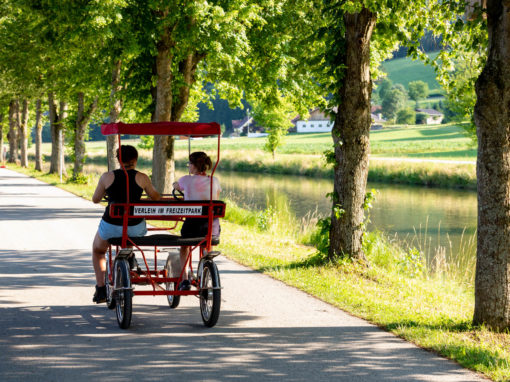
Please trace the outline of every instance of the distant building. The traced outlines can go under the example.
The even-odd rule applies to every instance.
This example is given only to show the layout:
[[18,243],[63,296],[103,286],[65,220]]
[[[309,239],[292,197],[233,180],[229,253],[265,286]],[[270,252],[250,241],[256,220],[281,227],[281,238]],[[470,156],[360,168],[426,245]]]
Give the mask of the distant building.
[[[308,133],[329,132],[330,133],[335,123],[318,108],[310,111],[310,115],[308,120],[301,120],[299,116],[292,120],[296,127],[296,131],[299,133]],[[387,121],[382,118],[381,114],[376,111],[371,114],[372,122],[371,129],[378,129],[382,128],[382,124]],[[336,111],[336,108],[333,110]]]
[[426,124],[441,124],[444,118],[444,115],[440,112],[434,109],[416,109],[416,112],[419,113],[426,114],[427,116],[426,120]]
[[309,112],[309,116],[308,120],[301,120],[299,116],[292,121],[295,121],[296,131],[299,133],[306,133],[329,132],[332,130],[334,122],[332,122],[330,118],[323,113],[319,108],[315,108]]
[[247,116],[240,120],[232,120],[232,126],[234,133],[240,134],[244,132],[245,133],[249,132],[248,131],[249,125],[253,122],[253,118]]

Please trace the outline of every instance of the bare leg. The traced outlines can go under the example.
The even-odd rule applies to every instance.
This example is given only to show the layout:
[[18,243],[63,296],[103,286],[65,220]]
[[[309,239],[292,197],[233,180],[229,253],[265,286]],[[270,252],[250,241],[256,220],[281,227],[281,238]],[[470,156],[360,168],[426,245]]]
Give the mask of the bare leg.
[[96,233],[93,244],[92,257],[92,261],[96,278],[96,285],[100,287],[105,285],[105,277],[106,265],[105,254],[109,246],[109,243],[101,238],[98,233]]
[[[188,257],[189,251],[189,247],[187,246],[181,246],[180,249],[180,257],[181,269],[187,265],[186,261]],[[188,278],[187,269],[187,267],[184,271],[183,276],[183,280],[185,280]]]

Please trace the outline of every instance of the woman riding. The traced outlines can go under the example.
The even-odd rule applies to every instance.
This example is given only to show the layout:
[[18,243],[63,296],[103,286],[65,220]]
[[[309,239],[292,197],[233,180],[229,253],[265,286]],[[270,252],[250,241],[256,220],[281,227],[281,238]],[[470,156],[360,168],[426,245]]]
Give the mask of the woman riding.
[[[92,260],[96,278],[96,290],[93,298],[93,302],[100,303],[106,301],[105,273],[106,267],[105,258],[105,254],[109,246],[108,239],[122,236],[123,223],[122,218],[114,218],[110,217],[109,207],[111,203],[125,203],[127,198],[126,181],[126,176],[123,169],[117,169],[117,170],[106,172],[100,178],[92,199],[94,203],[99,203],[105,195],[108,197],[108,204],[101,220],[93,242]],[[127,172],[129,181],[129,203],[135,203],[140,201],[143,191],[153,200],[160,200],[160,195],[154,188],[149,178],[146,174],[139,172],[135,169],[138,157],[138,153],[135,147],[128,145],[122,145],[120,149],[121,158],[123,165]],[[144,219],[133,218],[128,220],[128,226],[127,233],[129,237],[135,237],[144,236],[147,232],[146,223]],[[119,150],[117,150],[117,159],[119,159]]]
[[[178,181],[173,183],[173,188],[184,193],[184,200],[210,200],[211,194],[211,182],[212,184],[212,200],[218,199],[221,188],[217,178],[207,175],[206,172],[212,168],[212,162],[209,156],[203,152],[192,152],[189,157],[189,171],[190,175],[183,176]],[[208,232],[208,218],[186,218],[181,229],[181,237],[205,237]],[[185,265],[189,252],[189,247],[183,246],[180,250],[181,269]],[[220,226],[218,218],[214,218],[212,226],[212,236],[219,237],[220,233]],[[190,290],[190,284],[186,270],[183,275],[184,279],[179,286],[180,290]]]

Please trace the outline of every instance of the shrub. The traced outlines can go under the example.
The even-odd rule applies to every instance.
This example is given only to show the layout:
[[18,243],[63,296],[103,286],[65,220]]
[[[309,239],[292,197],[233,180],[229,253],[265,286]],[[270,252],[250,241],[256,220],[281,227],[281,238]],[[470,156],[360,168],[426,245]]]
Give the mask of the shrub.
[[397,116],[396,121],[397,124],[415,124],[416,118],[416,114],[413,109],[407,108],[406,109],[402,109],[397,112]]
[[416,116],[416,124],[425,124],[427,123],[427,119],[428,115],[424,113],[417,113]]

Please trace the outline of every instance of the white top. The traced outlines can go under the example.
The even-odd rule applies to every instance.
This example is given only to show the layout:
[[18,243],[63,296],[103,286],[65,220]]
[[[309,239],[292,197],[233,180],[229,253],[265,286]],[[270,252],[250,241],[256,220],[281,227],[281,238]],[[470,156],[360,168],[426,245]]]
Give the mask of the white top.
[[[211,177],[204,175],[187,175],[182,177],[178,180],[179,186],[183,192],[185,200],[210,200],[210,189]],[[219,194],[221,190],[221,187],[217,178],[213,177],[212,179],[213,187],[212,199],[215,200],[219,198]]]

